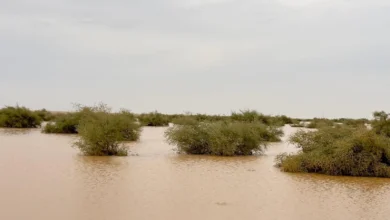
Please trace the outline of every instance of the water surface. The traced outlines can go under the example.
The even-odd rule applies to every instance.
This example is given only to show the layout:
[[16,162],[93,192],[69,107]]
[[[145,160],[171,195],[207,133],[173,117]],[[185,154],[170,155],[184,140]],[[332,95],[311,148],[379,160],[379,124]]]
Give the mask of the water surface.
[[[165,143],[163,135],[165,128],[144,128],[141,140],[130,145],[132,157],[87,157],[79,155],[77,150],[71,147],[76,135],[51,135],[43,134],[37,129],[24,130],[0,129],[0,219],[9,220],[70,220],[106,220],[151,219],[188,220],[209,219],[215,220],[238,219],[339,220],[368,220],[387,220],[390,215],[390,179],[345,177],[332,177],[321,175],[283,173],[273,166],[275,157],[278,153],[294,151],[294,147],[283,142],[271,145],[264,156],[234,157],[222,157],[177,155],[171,146]],[[285,127],[286,135],[293,133],[295,128]]]

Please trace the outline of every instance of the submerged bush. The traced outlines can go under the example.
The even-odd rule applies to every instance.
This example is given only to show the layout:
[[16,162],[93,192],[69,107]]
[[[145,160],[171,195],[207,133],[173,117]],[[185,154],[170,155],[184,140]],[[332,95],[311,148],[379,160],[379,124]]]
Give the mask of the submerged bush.
[[15,107],[8,107],[1,109],[0,110],[0,127],[15,128],[35,128],[40,126],[42,121],[42,119],[34,112],[24,107],[21,107],[17,106]]
[[68,113],[57,117],[54,121],[55,122],[50,122],[44,127],[43,132],[46,133],[59,133],[70,134],[74,134],[78,133],[77,128],[79,124],[82,114],[81,112],[77,112],[75,113]]
[[168,126],[170,121],[168,116],[157,112],[157,111],[149,113],[139,115],[138,118],[141,124],[145,126]]
[[254,153],[262,153],[266,146],[266,142],[279,139],[280,131],[270,130],[269,127],[259,123],[237,122],[216,122],[214,123],[200,123],[174,126],[168,129],[165,134],[165,135],[169,144],[177,145],[179,152],[184,152],[190,154],[202,154],[226,156],[241,155],[251,155]]
[[43,121],[50,121],[54,119],[55,117],[55,115],[54,114],[50,112],[45,109],[43,109],[34,111],[41,119]]
[[90,109],[92,111],[84,112],[78,126],[78,132],[80,136],[79,140],[73,144],[85,155],[96,156],[113,156],[111,155],[123,156],[127,156],[127,150],[122,142],[125,141],[135,141],[139,139],[140,133],[140,125],[136,123],[134,115],[126,111],[122,111],[119,113],[111,113],[109,108],[103,105],[96,107]]
[[288,172],[300,172],[319,173],[331,175],[362,176],[390,177],[390,139],[383,136],[378,135],[374,132],[364,127],[355,128],[344,126],[339,127],[329,127],[310,132],[300,131],[291,136],[290,142],[297,145],[301,150],[296,154],[281,154],[276,159],[277,166],[281,167],[282,170]]

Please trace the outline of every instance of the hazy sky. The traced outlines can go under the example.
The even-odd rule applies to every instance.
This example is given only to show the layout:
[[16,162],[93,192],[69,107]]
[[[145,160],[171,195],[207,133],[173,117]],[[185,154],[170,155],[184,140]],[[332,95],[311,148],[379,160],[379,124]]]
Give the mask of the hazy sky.
[[229,113],[233,110],[254,109],[267,114],[285,114],[296,117],[369,117],[374,110],[390,110],[390,1],[384,0],[150,0],[0,0],[0,105],[13,105],[17,103],[35,109],[44,107],[51,110],[70,110],[73,103],[92,104],[102,101],[115,108],[128,108],[135,112],[142,112],[156,110],[169,113],[180,113],[187,111],[205,113]]

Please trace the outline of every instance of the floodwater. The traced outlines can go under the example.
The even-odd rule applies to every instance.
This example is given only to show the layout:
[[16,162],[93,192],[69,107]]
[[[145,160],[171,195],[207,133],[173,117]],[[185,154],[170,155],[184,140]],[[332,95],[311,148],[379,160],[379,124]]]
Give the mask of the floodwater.
[[[283,173],[273,166],[275,155],[281,152],[293,151],[294,147],[285,143],[272,144],[264,156],[234,157],[222,157],[177,155],[171,146],[167,145],[164,141],[163,135],[165,128],[145,128],[140,142],[131,144],[131,157],[87,157],[79,155],[77,150],[70,147],[76,136],[42,134],[38,129],[26,130],[0,129],[0,219],[9,220],[127,220],[159,219],[176,220],[197,220],[201,219],[220,220],[262,219],[267,220],[383,220],[390,219],[390,179],[371,178],[333,177],[321,175]],[[295,128],[285,127],[287,135],[293,133]]]

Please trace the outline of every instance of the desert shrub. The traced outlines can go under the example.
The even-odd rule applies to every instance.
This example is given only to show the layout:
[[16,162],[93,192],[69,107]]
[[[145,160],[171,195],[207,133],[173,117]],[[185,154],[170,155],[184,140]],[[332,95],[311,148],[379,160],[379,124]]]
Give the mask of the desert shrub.
[[230,117],[229,116],[219,115],[215,115],[197,114],[187,113],[185,114],[180,114],[172,115],[168,115],[169,121],[175,124],[186,124],[190,123],[207,122],[212,122],[225,121],[230,120]]
[[55,115],[54,114],[50,112],[45,109],[43,109],[34,111],[41,119],[43,121],[50,121],[54,119],[55,117]]
[[379,112],[374,112],[373,117],[374,115],[374,119],[372,123],[372,127],[374,131],[378,134],[384,135],[385,136],[390,137],[390,114],[383,111]]
[[82,112],[75,112],[73,113],[69,113],[62,115],[59,116],[52,122],[47,123],[43,130],[44,133],[57,133],[70,134],[74,134],[78,133],[77,128],[79,124],[79,122],[82,116]]
[[119,127],[121,130],[122,137],[124,141],[135,141],[139,140],[141,133],[141,126],[136,122],[136,118],[134,114],[127,110],[122,110],[118,113],[114,113],[114,115],[119,122],[120,120],[120,123],[118,123]]
[[17,106],[15,107],[6,107],[2,109],[0,109],[0,127],[15,128],[35,128],[40,126],[42,121],[40,117],[34,112],[24,107],[21,107]]
[[212,122],[225,121],[229,119],[229,117],[228,116],[220,115],[211,115],[201,114],[198,114],[194,115],[190,115],[194,117],[196,121],[201,122]]
[[262,114],[254,110],[240,110],[240,112],[232,112],[231,117],[230,115],[230,120],[234,121],[245,122],[254,122],[261,123],[267,125],[277,126],[278,127],[283,126],[286,124],[291,124],[293,123],[293,119],[288,117],[284,115],[273,116],[267,115]]
[[364,176],[390,177],[390,139],[380,135],[364,127],[354,128],[345,126],[339,127],[330,127],[322,128],[317,131],[309,131],[311,132],[300,131],[291,136],[290,142],[296,145],[301,150],[296,154],[283,154],[276,156],[276,163],[283,171],[290,172],[300,172],[319,173],[331,175]]
[[264,115],[254,110],[240,110],[240,112],[232,112],[230,117],[232,121],[247,122],[257,122],[268,125],[271,123],[271,117],[269,116]]
[[334,122],[328,119],[320,118],[315,118],[311,120],[306,126],[308,128],[320,128],[325,127],[334,126]]
[[178,116],[180,117],[175,117],[172,121],[173,124],[178,125],[192,125],[200,123],[196,120],[196,118],[192,116]]
[[168,116],[161,114],[156,111],[151,113],[143,114],[139,115],[138,118],[141,124],[145,126],[168,126],[170,121]]
[[95,107],[89,109],[91,110],[84,112],[79,122],[78,131],[80,137],[78,141],[73,144],[85,155],[96,156],[113,156],[111,155],[123,156],[127,156],[127,150],[122,141],[134,141],[139,139],[140,133],[140,125],[137,123],[133,114],[127,111],[122,111],[118,113],[111,113],[110,109],[103,105]]
[[277,135],[280,135],[280,131],[270,131],[269,127],[260,123],[242,122],[216,122],[212,123],[197,123],[184,125],[180,125],[169,128],[165,133],[168,143],[175,145],[177,145],[179,152],[184,152],[190,154],[204,154],[225,156],[242,155],[251,155],[254,153],[262,153],[266,146],[266,142],[278,139]]
[[293,124],[297,122],[298,121],[295,121],[291,118],[284,115],[279,115],[271,117],[271,124],[283,126],[286,124]]
[[340,119],[336,119],[332,120],[333,122],[340,123],[347,126],[356,127],[364,126],[365,124],[369,122],[369,120],[367,119],[361,118],[363,119],[356,119],[342,118],[338,118]]

